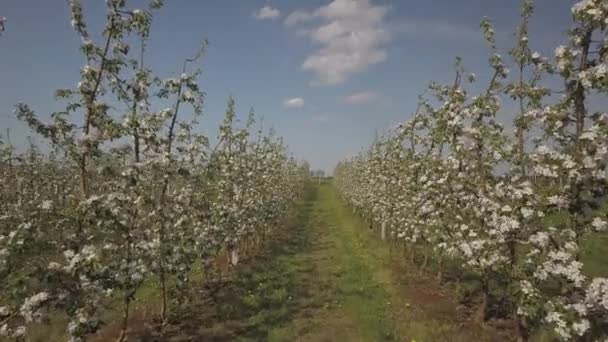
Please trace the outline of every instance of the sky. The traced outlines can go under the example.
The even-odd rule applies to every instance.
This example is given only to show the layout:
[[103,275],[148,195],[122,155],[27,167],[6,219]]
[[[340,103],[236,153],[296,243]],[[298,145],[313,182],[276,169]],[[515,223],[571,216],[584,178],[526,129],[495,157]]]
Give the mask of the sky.
[[[453,78],[453,63],[456,56],[462,57],[467,70],[476,73],[482,82],[491,73],[487,63],[489,50],[479,29],[479,23],[485,15],[493,21],[501,54],[506,58],[519,17],[520,2],[515,0],[166,0],[165,7],[155,14],[146,64],[163,77],[176,75],[183,59],[193,54],[204,38],[210,43],[200,65],[203,71],[200,83],[207,95],[200,129],[213,137],[224,112],[227,99],[232,96],[236,99],[239,115],[244,119],[252,106],[263,119],[264,128],[272,127],[283,137],[295,159],[308,161],[313,169],[321,169],[331,173],[337,162],[366,148],[374,137],[410,117],[416,106],[417,97],[431,81],[448,82]],[[6,30],[0,38],[0,133],[10,127],[13,144],[24,146],[30,131],[12,115],[15,103],[27,102],[42,119],[63,106],[53,99],[54,89],[76,86],[84,59],[79,53],[80,40],[70,25],[68,8],[65,0],[0,0],[0,17],[6,17]],[[537,0],[530,30],[530,41],[533,49],[550,56],[556,46],[566,42],[565,32],[572,24],[570,9],[575,1],[561,0]],[[100,28],[103,23],[105,6],[103,0],[83,0],[86,19],[92,28]],[[144,0],[130,0],[133,7],[144,4]]]

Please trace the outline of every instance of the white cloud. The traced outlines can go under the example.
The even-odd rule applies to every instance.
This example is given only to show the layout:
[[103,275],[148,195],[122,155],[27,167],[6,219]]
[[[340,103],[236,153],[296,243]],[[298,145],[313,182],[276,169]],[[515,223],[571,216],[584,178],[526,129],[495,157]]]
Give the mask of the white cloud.
[[370,103],[378,99],[379,97],[378,93],[371,91],[365,91],[361,92],[358,92],[345,97],[344,102],[354,105]]
[[301,108],[303,107],[305,103],[304,99],[300,97],[295,97],[297,98],[293,98],[287,99],[283,102],[283,106],[286,108]]
[[304,70],[312,72],[317,76],[317,83],[328,85],[343,83],[352,76],[365,70],[370,66],[384,61],[387,57],[384,47],[391,39],[391,35],[387,26],[383,20],[389,8],[382,6],[374,6],[370,0],[334,0],[327,5],[321,7],[312,13],[301,11],[296,11],[290,14],[285,21],[286,25],[291,26],[314,19],[319,19],[319,25],[307,31],[298,30],[301,32],[307,32],[307,36],[320,47],[306,58],[301,67]]
[[289,27],[302,23],[310,21],[314,18],[314,14],[301,10],[296,10],[286,17],[284,21],[284,24]]
[[274,8],[270,6],[265,6],[260,9],[254,13],[254,17],[259,20],[270,19],[276,19],[280,17],[280,10],[276,8]]

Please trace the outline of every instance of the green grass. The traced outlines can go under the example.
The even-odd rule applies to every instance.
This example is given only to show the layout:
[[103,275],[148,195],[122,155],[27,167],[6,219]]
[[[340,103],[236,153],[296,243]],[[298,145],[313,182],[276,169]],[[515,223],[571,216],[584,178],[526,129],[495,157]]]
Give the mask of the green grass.
[[[37,342],[60,341],[67,340],[66,328],[68,320],[64,313],[55,313],[50,315],[50,321],[44,324],[32,324],[29,328],[28,337],[28,341]],[[132,308],[131,312],[137,312],[141,315],[151,317],[157,314],[160,306],[160,290],[157,282],[149,281],[141,286],[138,290],[135,299],[132,303]],[[108,323],[117,322],[122,319],[123,309],[123,305],[121,300],[118,296],[114,296],[104,305],[105,309],[103,313],[102,321]]]
[[584,264],[583,270],[585,274],[591,277],[608,277],[608,234],[604,233],[594,233],[583,241],[581,251],[581,258]]
[[[581,243],[581,260],[583,263],[583,272],[590,277],[608,277],[608,232],[596,232],[590,234],[583,239]],[[564,213],[548,216],[545,218],[544,223],[549,226],[558,226],[566,220],[568,214]],[[608,212],[608,204],[597,210],[601,212]]]
[[322,183],[318,188],[318,199],[313,206],[312,231],[315,248],[309,252],[309,258],[315,269],[315,282],[311,287],[312,300],[324,304],[307,315],[299,314],[285,326],[270,331],[269,340],[274,341],[411,341],[486,341],[505,340],[490,329],[485,330],[458,320],[457,305],[433,281],[401,265],[402,256],[387,248],[386,242],[379,240],[362,220],[352,215],[350,209],[341,202],[332,184]]

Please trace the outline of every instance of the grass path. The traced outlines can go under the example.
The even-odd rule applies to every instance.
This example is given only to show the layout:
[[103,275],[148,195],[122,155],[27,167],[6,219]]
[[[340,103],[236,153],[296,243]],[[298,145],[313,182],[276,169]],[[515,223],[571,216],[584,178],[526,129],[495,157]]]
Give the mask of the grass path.
[[368,249],[365,244],[368,239],[361,234],[367,232],[356,225],[356,221],[339,202],[333,189],[328,185],[322,185],[318,190],[317,197],[312,208],[310,224],[312,247],[303,253],[301,262],[310,266],[310,273],[297,275],[300,279],[299,283],[303,284],[315,298],[309,299],[312,303],[316,302],[317,309],[312,313],[295,318],[288,324],[271,332],[269,340],[340,341],[367,341],[394,340],[397,336],[388,316],[392,298],[386,289],[390,284],[390,274],[382,267],[376,267],[382,256],[376,254],[381,251],[377,248]]
[[319,187],[311,209],[308,223],[310,247],[297,255],[297,263],[308,265],[307,272],[296,273],[297,284],[307,289],[308,296],[305,300],[309,305],[304,314],[297,311],[289,322],[269,331],[269,340],[274,341],[430,341],[493,341],[507,339],[458,319],[457,304],[430,279],[415,275],[396,261],[401,259],[396,251],[393,255],[386,244],[373,236],[371,231],[340,201],[334,188],[327,183]]

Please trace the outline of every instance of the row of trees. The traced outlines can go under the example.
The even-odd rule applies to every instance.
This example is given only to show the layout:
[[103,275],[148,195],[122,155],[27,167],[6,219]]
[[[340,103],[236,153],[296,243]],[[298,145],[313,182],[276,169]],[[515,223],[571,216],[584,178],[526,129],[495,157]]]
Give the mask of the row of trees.
[[[374,142],[369,150],[339,164],[336,170],[336,183],[344,197],[362,215],[381,225],[383,235],[387,233],[404,242],[409,251],[425,250],[424,265],[430,251],[436,258],[440,273],[446,260],[454,261],[478,277],[481,289],[480,320],[487,318],[491,301],[509,309],[503,316],[514,319],[521,340],[527,340],[531,333],[550,325],[561,340],[592,340],[605,338],[608,330],[608,278],[588,278],[582,271],[581,242],[608,227],[605,203],[608,190],[608,114],[590,110],[593,104],[602,103],[608,89],[608,4],[602,0],[585,0],[575,4],[572,10],[575,25],[569,32],[568,44],[555,48],[555,61],[531,50],[528,40],[528,24],[533,8],[531,0],[523,0],[522,22],[517,28],[515,45],[509,52],[517,72],[511,77],[503,59],[497,52],[492,26],[487,18],[480,25],[491,48],[490,64],[492,76],[484,91],[472,95],[465,85],[466,81],[475,82],[475,76],[467,72],[457,60],[454,82],[446,85],[432,84],[429,89],[430,96],[422,96],[413,118],[388,135]],[[510,99],[517,103],[518,109],[513,122],[514,134],[509,134],[497,120],[497,114],[505,115],[500,103]],[[555,91],[548,87],[560,79],[564,88]]]
[[82,39],[81,51],[87,63],[81,69],[81,79],[75,89],[59,89],[55,95],[66,103],[65,110],[51,113],[50,121],[42,120],[25,104],[17,105],[15,115],[49,143],[41,149],[33,143],[24,153],[18,153],[5,136],[0,143],[0,334],[19,339],[25,337],[28,323],[44,321],[49,315],[64,313],[69,319],[67,331],[71,341],[78,341],[100,328],[102,315],[108,301],[120,299],[124,312],[120,340],[124,340],[132,302],[142,284],[155,283],[161,294],[160,321],[166,322],[171,305],[179,304],[194,267],[207,270],[220,251],[229,251],[232,265],[238,263],[239,249],[244,243],[259,245],[270,235],[293,200],[301,194],[310,170],[288,157],[284,143],[271,132],[255,128],[253,111],[242,126],[236,118],[235,103],[231,98],[214,144],[197,131],[197,120],[201,113],[204,95],[198,84],[199,69],[191,71],[189,66],[200,58],[204,47],[182,64],[177,77],[160,79],[144,63],[153,12],[162,7],[162,1],[153,0],[147,9],[129,9],[125,0],[107,0],[106,25],[101,35],[95,36],[88,30],[80,0],[70,0],[71,24]]

